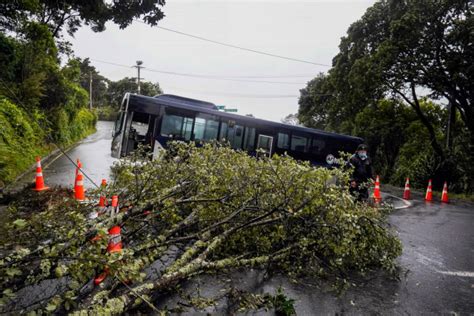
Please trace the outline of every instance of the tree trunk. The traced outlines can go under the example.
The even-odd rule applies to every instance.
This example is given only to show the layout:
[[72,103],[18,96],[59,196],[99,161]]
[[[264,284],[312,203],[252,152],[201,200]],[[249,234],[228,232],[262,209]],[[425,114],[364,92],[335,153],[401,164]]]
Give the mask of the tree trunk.
[[450,102],[448,105],[448,121],[446,133],[446,146],[447,150],[451,150],[452,149],[453,141],[453,129],[455,125],[456,115],[456,107]]

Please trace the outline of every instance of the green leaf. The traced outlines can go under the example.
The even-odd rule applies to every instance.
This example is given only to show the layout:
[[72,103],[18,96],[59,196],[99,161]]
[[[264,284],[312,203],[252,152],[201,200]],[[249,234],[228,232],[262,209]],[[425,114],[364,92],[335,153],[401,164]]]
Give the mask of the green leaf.
[[14,277],[16,275],[21,275],[22,273],[20,269],[16,268],[10,268],[6,270],[6,274],[11,277]]
[[13,224],[14,225],[18,228],[22,228],[26,226],[28,222],[23,219],[18,219],[14,221]]
[[49,303],[46,308],[47,311],[52,312],[56,310],[57,309],[57,305],[50,303]]

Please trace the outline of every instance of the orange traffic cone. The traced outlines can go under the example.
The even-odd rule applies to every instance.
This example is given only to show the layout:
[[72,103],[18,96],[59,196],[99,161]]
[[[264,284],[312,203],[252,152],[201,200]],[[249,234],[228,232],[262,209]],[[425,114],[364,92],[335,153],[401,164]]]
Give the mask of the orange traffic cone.
[[[109,253],[120,252],[122,251],[121,230],[120,226],[114,226],[108,231],[109,237],[109,241],[107,249],[108,254]],[[105,266],[104,272],[102,273],[94,279],[94,285],[98,285],[104,281],[107,276],[109,272],[109,268]]]
[[403,195],[403,199],[408,200],[410,200],[410,189],[409,178],[406,179],[405,187]]
[[111,207],[110,215],[113,215],[118,213],[119,212],[118,201],[118,197],[119,196],[116,195],[112,196]]
[[98,206],[103,209],[106,205],[107,204],[106,197],[104,191],[107,184],[106,181],[106,179],[102,179],[101,188],[101,192],[99,201],[99,205]]
[[109,241],[108,245],[107,250],[109,253],[120,252],[122,251],[121,230],[120,226],[116,225],[118,226],[114,226],[108,231],[109,237]]
[[49,187],[45,186],[42,171],[41,162],[40,157],[36,157],[36,182],[34,190],[37,191],[41,191],[49,189]]
[[425,201],[432,201],[432,181],[433,180],[429,179],[428,185],[425,197]]
[[442,193],[441,202],[445,203],[449,203],[448,194],[448,188],[447,183],[445,180]]
[[85,199],[85,194],[83,181],[83,177],[82,172],[79,171],[76,178],[76,183],[74,192],[75,194],[75,199],[79,201],[84,201]]
[[376,202],[379,202],[382,198],[381,199],[380,186],[380,180],[378,175],[377,175],[375,183],[374,191],[373,193],[373,197]]
[[94,284],[97,286],[101,284],[106,278],[109,272],[109,270],[107,266],[104,270],[104,272],[100,274],[100,275],[95,278],[94,279]]
[[77,178],[78,173],[82,167],[82,165],[79,159],[77,159],[76,164],[77,165],[75,171],[75,176],[74,189],[72,190],[75,190]]

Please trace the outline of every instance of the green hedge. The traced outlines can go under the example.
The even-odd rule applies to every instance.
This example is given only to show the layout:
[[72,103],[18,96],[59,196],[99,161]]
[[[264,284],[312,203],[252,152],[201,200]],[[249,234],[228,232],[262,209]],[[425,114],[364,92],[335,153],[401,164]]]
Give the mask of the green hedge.
[[47,153],[52,148],[44,142],[45,132],[42,130],[37,122],[40,117],[39,113],[28,114],[22,109],[17,106],[6,99],[0,97],[0,178],[1,182],[8,183],[34,163],[35,156]]
[[29,110],[28,112],[0,95],[0,185],[10,183],[20,174],[29,168],[34,162],[36,156],[43,156],[49,153],[54,147],[48,140],[47,135],[51,129],[51,134],[56,142],[60,145],[65,146],[69,145],[85,137],[95,131],[95,126],[97,119],[96,115],[85,108],[80,108],[74,112],[63,109],[56,110],[49,113],[49,124],[45,116],[40,110]]

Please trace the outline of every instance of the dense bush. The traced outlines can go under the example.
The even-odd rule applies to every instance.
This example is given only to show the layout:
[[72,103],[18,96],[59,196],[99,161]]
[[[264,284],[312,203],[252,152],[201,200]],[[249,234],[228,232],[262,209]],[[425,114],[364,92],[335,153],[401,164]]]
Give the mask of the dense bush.
[[51,148],[43,142],[46,133],[40,126],[38,122],[44,121],[44,117],[37,111],[29,114],[11,102],[4,98],[0,97],[0,180],[7,183],[13,180],[21,171],[26,169],[33,164],[35,156],[44,154]]
[[37,109],[28,113],[16,105],[5,98],[0,96],[0,138],[0,180],[4,183],[8,183],[12,181],[21,173],[33,165],[36,156],[42,156],[50,152],[54,147],[47,135],[51,131],[57,143],[63,146],[69,145],[77,141],[86,136],[95,130],[96,116],[91,112],[84,108],[80,109],[71,119],[63,109],[49,114],[49,117],[56,119],[55,124],[48,124],[46,117],[41,111]]

